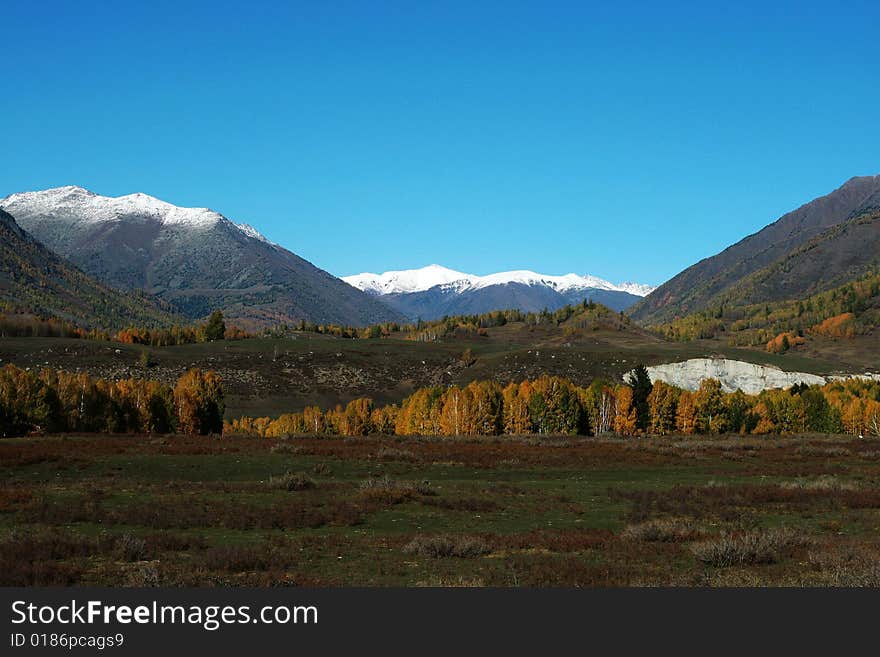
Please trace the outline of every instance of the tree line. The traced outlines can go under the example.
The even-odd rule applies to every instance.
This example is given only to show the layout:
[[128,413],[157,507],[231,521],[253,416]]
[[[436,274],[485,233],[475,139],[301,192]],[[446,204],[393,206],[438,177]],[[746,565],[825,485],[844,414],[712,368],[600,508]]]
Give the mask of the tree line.
[[215,372],[192,369],[182,375],[173,386],[150,380],[132,379],[109,381],[82,373],[46,370],[36,373],[8,364],[0,369],[0,437],[19,436],[35,433],[86,432],[93,433],[168,433],[209,434],[222,432],[225,407],[223,388],[219,377]]
[[198,343],[220,340],[237,340],[254,336],[233,325],[226,325],[222,312],[218,310],[213,312],[204,323],[189,325],[176,325],[165,327],[142,327],[131,326],[113,333],[98,329],[83,329],[68,321],[51,318],[42,318],[28,314],[8,314],[0,315],[0,337],[62,337],[109,341],[158,347]]
[[524,323],[529,326],[539,326],[543,325],[558,326],[573,318],[576,319],[574,328],[590,328],[601,322],[617,328],[631,323],[625,313],[617,313],[591,300],[585,300],[579,304],[570,304],[553,311],[546,309],[536,312],[527,312],[516,309],[500,310],[485,313],[448,316],[435,320],[425,321],[420,319],[411,323],[384,322],[363,327],[346,326],[335,324],[319,324],[303,320],[294,324],[280,324],[264,331],[264,337],[280,338],[299,332],[310,332],[348,339],[376,339],[396,336],[415,341],[435,341],[448,336],[479,336],[488,335],[488,329],[515,322]]
[[99,329],[85,330],[70,322],[51,318],[39,318],[32,315],[0,315],[0,337],[69,337],[118,342],[156,347],[172,346],[222,340],[235,340],[256,337],[283,338],[299,332],[310,332],[348,339],[374,339],[397,337],[417,341],[434,341],[450,336],[486,336],[489,328],[498,327],[514,322],[523,323],[529,326],[559,326],[569,321],[572,330],[603,327],[619,329],[630,324],[630,318],[621,312],[617,313],[591,300],[584,300],[581,304],[568,305],[553,311],[526,312],[515,309],[494,311],[480,314],[446,316],[437,320],[408,323],[387,322],[361,327],[314,323],[303,320],[293,324],[281,324],[265,329],[259,334],[250,333],[238,327],[226,324],[221,311],[214,311],[204,323],[161,327],[131,326],[113,333]]
[[785,434],[814,432],[880,436],[880,383],[853,379],[820,386],[799,385],[748,395],[740,391],[725,394],[718,379],[705,379],[697,391],[687,391],[660,381],[652,383],[644,367],[638,367],[625,385],[595,381],[588,387],[579,387],[563,377],[547,376],[503,386],[493,381],[476,381],[464,386],[419,388],[399,405],[376,406],[366,397],[326,410],[313,405],[298,413],[283,414],[276,419],[244,417],[224,423],[224,434],[270,437],[310,434],[358,436],[377,434],[409,436],[455,436],[549,434],[570,435],[598,435],[611,433],[623,436],[683,434]]
[[273,419],[244,417],[224,423],[225,404],[222,384],[216,372],[190,369],[172,386],[142,378],[108,381],[82,373],[48,370],[33,373],[10,364],[0,368],[0,436],[58,432],[227,434],[272,437],[302,434],[361,436],[371,434],[412,436],[545,435],[598,435],[612,433],[623,436],[680,434],[785,434],[813,432],[880,436],[880,382],[854,379],[834,382],[822,386],[799,384],[786,390],[776,389],[749,396],[740,391],[725,393],[717,379],[705,379],[697,391],[687,391],[660,381],[652,383],[644,367],[637,367],[626,384],[612,384],[599,380],[584,388],[562,377],[545,376],[504,386],[492,381],[475,381],[463,386],[419,388],[399,405],[376,406],[369,398],[360,398],[328,410],[314,406]]

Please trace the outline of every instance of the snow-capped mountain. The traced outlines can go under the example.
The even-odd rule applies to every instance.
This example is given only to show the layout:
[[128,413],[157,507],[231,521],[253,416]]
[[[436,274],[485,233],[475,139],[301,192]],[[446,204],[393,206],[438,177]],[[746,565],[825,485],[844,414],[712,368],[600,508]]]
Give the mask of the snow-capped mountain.
[[389,271],[382,274],[366,273],[343,277],[342,280],[363,291],[379,295],[416,292],[427,290],[434,286],[472,280],[478,277],[449,269],[439,265],[434,264],[419,269],[395,271]]
[[429,319],[453,314],[482,312],[511,308],[532,311],[548,308],[552,309],[589,299],[602,303],[616,310],[625,310],[653,290],[652,286],[633,283],[614,284],[594,276],[573,274],[557,276],[541,274],[527,270],[510,271],[481,276],[464,273],[434,264],[418,269],[385,272],[381,274],[365,273],[344,277],[344,281],[359,289],[382,298],[388,303],[410,317]]
[[249,224],[237,224],[209,208],[183,208],[142,193],[113,197],[102,196],[80,187],[69,186],[41,191],[17,193],[0,200],[0,206],[14,217],[20,226],[49,248],[69,260],[94,277],[117,288],[142,289],[168,301],[190,317],[202,317],[218,307],[238,323],[249,326],[269,325],[300,320],[357,325],[402,318],[399,314],[374,297],[357,290],[278,245],[271,243]]
[[[153,219],[164,226],[178,226],[195,230],[206,229],[228,220],[220,214],[208,208],[192,208],[180,207],[143,193],[137,193],[116,197],[101,196],[79,186],[65,186],[48,190],[16,193],[0,200],[0,204],[10,212],[14,212],[21,216],[33,217],[33,222],[52,223],[60,216],[66,215],[73,218],[84,227],[99,224],[117,222],[127,217],[136,216]],[[267,242],[266,238],[250,225],[243,223],[234,225],[246,235]]]
[[565,292],[577,289],[593,289],[624,292],[637,296],[645,296],[653,290],[653,286],[628,282],[616,285],[595,276],[572,274],[557,276],[541,274],[528,270],[520,270],[501,272],[483,276],[478,276],[457,271],[435,264],[418,269],[390,271],[381,274],[365,273],[343,277],[342,280],[364,291],[382,295],[425,291],[439,285],[453,285],[460,291],[513,283],[547,286],[559,292]]

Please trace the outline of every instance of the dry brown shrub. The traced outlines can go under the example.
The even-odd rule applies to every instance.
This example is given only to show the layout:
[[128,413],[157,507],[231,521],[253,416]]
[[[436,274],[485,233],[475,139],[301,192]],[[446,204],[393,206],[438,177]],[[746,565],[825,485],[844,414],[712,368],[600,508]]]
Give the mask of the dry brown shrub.
[[415,536],[403,549],[404,553],[435,558],[458,557],[456,558],[472,558],[490,553],[490,547],[480,538],[460,535],[450,536]]
[[809,554],[808,561],[814,572],[805,578],[805,583],[836,587],[880,587],[880,561],[875,553],[855,546],[848,546],[842,549],[835,549],[824,546],[825,550],[818,550]]
[[740,565],[773,564],[810,543],[810,539],[801,533],[789,528],[774,528],[765,530],[759,530],[737,534],[727,534],[695,544],[692,548],[693,555],[704,564],[716,567],[726,567]]
[[690,519],[668,518],[660,518],[646,521],[641,523],[628,525],[621,533],[622,539],[646,542],[675,542],[691,540],[697,533],[694,523]]
[[266,481],[269,487],[287,491],[289,492],[313,489],[316,485],[314,481],[304,473],[300,472],[295,473],[288,472],[283,475],[277,476],[272,476]]
[[859,486],[855,482],[849,481],[843,481],[833,475],[825,474],[815,478],[799,478],[793,481],[789,481],[780,483],[780,487],[787,489],[819,491],[849,491],[858,490]]
[[301,454],[306,451],[302,446],[294,444],[287,440],[279,440],[272,445],[269,451],[276,454]]
[[427,481],[420,481],[394,480],[384,474],[380,477],[375,477],[362,481],[359,486],[359,496],[361,500],[377,504],[397,504],[414,499],[420,496],[428,496],[436,494]]
[[392,447],[381,447],[376,453],[376,459],[382,461],[400,461],[411,462],[415,460],[415,455],[411,450]]
[[804,456],[833,457],[848,456],[851,454],[850,450],[843,447],[833,446],[829,447],[812,445],[801,445],[796,450],[797,454]]
[[456,577],[448,576],[441,576],[433,576],[429,579],[416,582],[415,586],[420,587],[460,588],[477,588],[486,586],[485,581],[479,577],[472,577],[460,576]]
[[144,558],[146,551],[146,540],[130,533],[126,532],[117,539],[116,546],[116,550],[122,560],[131,561],[139,561]]

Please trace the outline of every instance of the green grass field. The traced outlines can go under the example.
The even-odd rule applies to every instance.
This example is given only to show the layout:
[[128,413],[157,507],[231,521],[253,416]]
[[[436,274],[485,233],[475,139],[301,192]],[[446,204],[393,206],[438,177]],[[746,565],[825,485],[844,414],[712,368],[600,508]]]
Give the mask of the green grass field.
[[0,440],[0,585],[242,585],[393,586],[880,585],[880,443],[844,437],[823,437],[608,440],[594,439],[490,439],[302,438],[278,440],[127,436],[75,436]]

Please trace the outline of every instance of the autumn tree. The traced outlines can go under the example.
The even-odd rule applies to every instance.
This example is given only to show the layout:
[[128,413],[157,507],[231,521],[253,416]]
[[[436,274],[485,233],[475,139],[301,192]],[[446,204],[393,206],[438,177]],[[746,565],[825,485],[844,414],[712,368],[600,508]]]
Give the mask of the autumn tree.
[[457,386],[451,386],[444,394],[442,398],[439,421],[441,435],[454,436],[466,435],[475,433],[475,424],[473,416],[473,398],[472,391],[468,388],[463,389]]
[[700,386],[693,397],[695,414],[697,423],[696,430],[700,433],[720,433],[726,430],[726,418],[724,414],[723,395],[720,380],[708,378],[701,381]]
[[60,406],[56,390],[32,373],[7,364],[0,371],[0,435],[7,436],[21,435],[33,431],[55,431],[58,427],[60,416]]
[[676,427],[677,431],[685,435],[689,435],[694,434],[697,430],[697,421],[694,394],[689,391],[685,390],[680,393],[678,401],[676,416]]
[[303,422],[306,432],[317,434],[324,433],[326,429],[323,411],[317,406],[311,406],[303,409]]
[[203,371],[194,367],[178,379],[174,389],[174,400],[177,411],[178,429],[184,433],[205,435],[222,432],[225,406],[224,396],[220,378],[214,371]]
[[637,421],[636,410],[633,406],[633,392],[631,387],[627,386],[620,386],[616,389],[615,398],[616,412],[613,425],[614,432],[623,436],[632,436],[636,434],[637,426]]
[[657,381],[653,386],[647,400],[650,412],[650,431],[655,434],[664,435],[674,432],[676,427],[676,418],[679,390],[663,381]]
[[750,400],[741,390],[737,390],[723,397],[723,410],[726,421],[726,430],[746,434],[751,432],[758,422],[757,416],[753,413]]
[[583,396],[585,408],[588,414],[589,421],[596,435],[612,432],[616,411],[616,398],[614,388],[605,382],[597,378],[585,392]]
[[530,386],[527,381],[520,384],[511,383],[503,390],[504,417],[504,433],[510,435],[524,435],[532,432],[528,401],[530,393]]
[[431,387],[418,389],[403,402],[397,416],[395,431],[398,435],[437,435],[441,434],[439,421],[443,389],[438,387]]
[[374,409],[371,416],[371,423],[374,432],[383,435],[393,435],[395,432],[395,428],[397,413],[399,409],[395,404]]
[[471,416],[469,424],[470,432],[474,435],[499,435],[503,430],[503,397],[500,387],[493,381],[474,381],[467,386],[472,398]]
[[351,436],[365,436],[372,432],[372,415],[374,408],[372,400],[367,398],[360,398],[351,401],[346,405],[340,429],[341,434]]
[[302,413],[281,414],[277,419],[271,422],[267,427],[265,431],[265,436],[273,438],[282,437],[288,437],[306,432],[306,427]]

